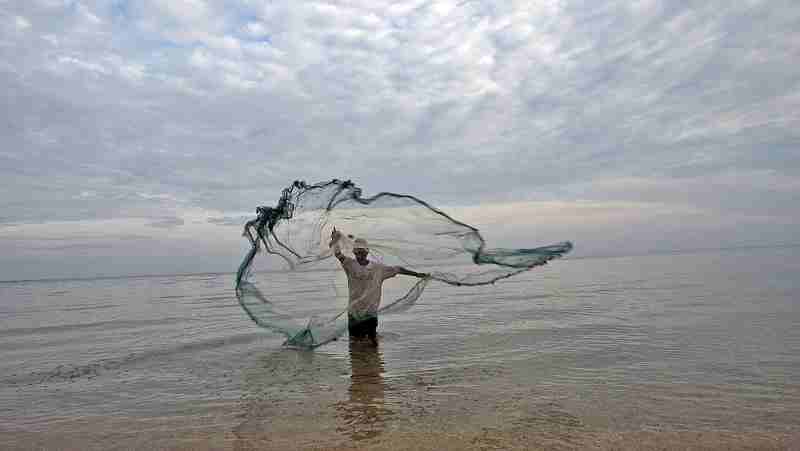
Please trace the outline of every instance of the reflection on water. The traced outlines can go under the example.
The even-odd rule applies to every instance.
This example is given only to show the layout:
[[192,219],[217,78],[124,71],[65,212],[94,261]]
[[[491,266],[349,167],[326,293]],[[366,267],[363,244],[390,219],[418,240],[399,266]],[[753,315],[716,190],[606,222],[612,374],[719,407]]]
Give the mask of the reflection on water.
[[237,425],[231,429],[234,439],[232,447],[236,450],[277,449],[297,449],[313,445],[313,436],[309,432],[329,429],[334,431],[334,416],[319,415],[319,412],[331,411],[330,407],[341,398],[336,395],[344,390],[343,376],[349,372],[345,359],[327,353],[289,348],[280,348],[257,356],[252,366],[242,370],[241,397]]
[[336,430],[348,434],[353,441],[373,438],[381,434],[385,428],[386,422],[392,412],[385,407],[384,400],[385,385],[383,377],[384,367],[383,356],[377,344],[367,340],[357,340],[351,339],[349,345],[349,352],[351,367],[350,385],[348,390],[349,400],[338,403],[336,407],[340,425]]
[[[320,430],[335,432],[340,439],[355,442],[377,437],[386,429],[394,414],[385,400],[385,394],[388,390],[384,376],[384,360],[380,347],[367,340],[350,340],[346,349],[342,345],[338,352],[331,353],[283,348],[259,356],[251,367],[242,371],[242,395],[237,424],[231,431],[234,437],[233,448],[237,450],[261,449],[263,444],[277,449],[285,443],[287,450],[309,445],[314,446]],[[347,360],[348,355],[350,364],[348,369]]]

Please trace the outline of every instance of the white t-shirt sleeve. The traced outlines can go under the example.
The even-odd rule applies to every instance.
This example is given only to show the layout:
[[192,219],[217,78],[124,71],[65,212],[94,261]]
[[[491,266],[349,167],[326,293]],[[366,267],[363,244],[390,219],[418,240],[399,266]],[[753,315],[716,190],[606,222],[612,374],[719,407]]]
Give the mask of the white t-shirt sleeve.
[[395,266],[388,266],[382,265],[382,275],[381,279],[384,280],[391,278],[399,274],[399,267]]

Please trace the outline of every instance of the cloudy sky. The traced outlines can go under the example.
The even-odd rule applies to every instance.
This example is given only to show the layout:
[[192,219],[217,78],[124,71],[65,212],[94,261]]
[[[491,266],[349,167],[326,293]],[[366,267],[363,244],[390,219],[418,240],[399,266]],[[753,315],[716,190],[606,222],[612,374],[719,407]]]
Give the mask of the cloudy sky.
[[368,193],[391,191],[414,194],[479,226],[497,245],[525,247],[573,239],[577,256],[635,253],[659,250],[800,243],[800,4],[796,0],[612,1],[591,0],[327,1],[270,0],[0,0],[0,279],[234,270],[246,247],[240,235],[241,217],[275,202],[282,188],[298,178],[312,183],[333,178],[352,179]]

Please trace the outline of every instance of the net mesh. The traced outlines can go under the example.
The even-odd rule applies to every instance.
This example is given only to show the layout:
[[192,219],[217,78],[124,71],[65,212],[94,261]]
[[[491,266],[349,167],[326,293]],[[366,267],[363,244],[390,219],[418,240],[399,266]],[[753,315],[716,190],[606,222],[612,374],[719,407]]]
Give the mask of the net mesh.
[[[452,285],[473,286],[489,284],[544,264],[569,252],[573,246],[569,241],[537,248],[515,249],[487,248],[484,240],[476,228],[455,219],[424,201],[411,195],[383,192],[367,198],[362,196],[362,190],[350,181],[333,180],[310,185],[298,180],[283,191],[276,207],[257,207],[257,217],[245,224],[244,233],[251,245],[237,272],[236,291],[241,306],[258,325],[287,336],[286,344],[304,347],[315,347],[337,338],[347,330],[346,304],[341,310],[341,302],[330,302],[331,307],[338,310],[303,311],[297,304],[297,293],[305,291],[324,298],[328,292],[331,300],[342,297],[341,291],[324,286],[313,287],[315,282],[287,281],[283,291],[263,287],[269,281],[283,275],[313,270],[321,272],[338,270],[338,264],[329,245],[333,227],[345,234],[337,242],[344,254],[351,255],[355,239],[365,239],[369,244],[371,258],[391,266],[400,266],[417,272],[429,274],[427,278],[415,279],[413,284],[391,298],[384,298],[378,313],[383,314],[404,311],[416,303],[429,283],[436,282]],[[261,254],[277,256],[285,263],[286,270],[269,272],[257,282],[254,277],[256,259]],[[310,315],[310,319],[298,321],[302,314]]]

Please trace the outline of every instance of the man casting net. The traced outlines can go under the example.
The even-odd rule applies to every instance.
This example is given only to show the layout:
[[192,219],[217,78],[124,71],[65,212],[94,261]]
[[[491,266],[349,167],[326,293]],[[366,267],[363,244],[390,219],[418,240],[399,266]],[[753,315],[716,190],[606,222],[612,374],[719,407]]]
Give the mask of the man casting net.
[[[349,181],[333,180],[312,185],[299,181],[284,189],[276,207],[258,207],[256,218],[246,223],[244,233],[252,246],[237,271],[236,290],[239,302],[250,317],[261,326],[286,336],[286,344],[304,347],[315,347],[337,338],[348,330],[374,338],[372,323],[377,324],[378,315],[408,310],[419,299],[428,283],[435,282],[463,286],[485,285],[527,271],[564,255],[572,249],[572,243],[566,242],[537,248],[517,249],[490,249],[476,228],[457,220],[414,196],[385,192],[363,198],[361,189]],[[313,282],[311,277],[302,278],[309,271],[323,271],[344,270],[347,276],[347,307],[334,311],[303,311],[303,292],[328,293],[333,307],[339,290]],[[414,284],[389,298],[381,295],[383,281],[398,274],[412,277]],[[260,253],[280,257],[287,268],[282,271],[262,272],[255,270],[255,263]],[[295,278],[281,290],[269,286],[271,278],[276,280],[279,274]]]

